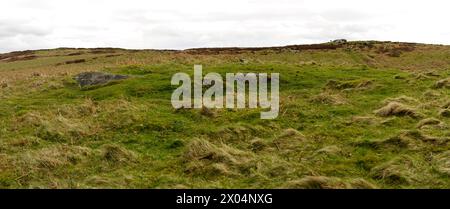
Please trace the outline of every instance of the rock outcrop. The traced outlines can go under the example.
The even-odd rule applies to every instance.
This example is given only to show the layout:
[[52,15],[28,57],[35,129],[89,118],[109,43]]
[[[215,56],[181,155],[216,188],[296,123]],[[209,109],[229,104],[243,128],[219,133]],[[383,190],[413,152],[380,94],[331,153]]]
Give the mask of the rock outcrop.
[[112,81],[123,80],[128,78],[128,76],[124,75],[116,75],[107,73],[99,72],[85,72],[77,75],[73,78],[76,80],[80,87],[84,87],[91,86],[106,84]]

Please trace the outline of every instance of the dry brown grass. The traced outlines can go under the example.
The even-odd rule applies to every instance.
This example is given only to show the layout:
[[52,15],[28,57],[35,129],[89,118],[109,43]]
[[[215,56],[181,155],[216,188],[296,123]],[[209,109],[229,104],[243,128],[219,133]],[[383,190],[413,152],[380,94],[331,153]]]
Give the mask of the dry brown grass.
[[326,89],[335,90],[350,90],[354,89],[357,90],[366,89],[373,85],[373,81],[369,80],[358,80],[342,81],[334,80],[330,80],[325,84]]
[[428,90],[423,93],[423,97],[426,99],[431,99],[435,100],[436,99],[440,99],[442,96],[441,92],[434,90]]
[[215,111],[205,107],[203,107],[200,112],[200,114],[204,116],[213,118],[217,117],[217,113]]
[[291,128],[290,128],[283,130],[281,134],[280,134],[278,138],[280,139],[285,138],[293,138],[302,140],[305,139],[305,136],[301,133],[295,129]]
[[425,126],[439,125],[443,122],[435,118],[427,118],[422,120],[417,124],[417,128],[419,128],[419,129],[424,127]]
[[420,181],[420,180],[428,177],[429,175],[427,170],[424,170],[425,167],[420,163],[408,156],[400,156],[389,161],[376,167],[371,170],[371,176],[375,179],[381,180],[389,184],[393,185],[406,184],[410,184],[416,181]]
[[450,86],[450,78],[448,78],[440,80],[435,83],[435,88],[449,88]]
[[378,116],[382,117],[397,116],[409,116],[413,118],[419,118],[423,116],[415,109],[398,102],[390,102],[385,106],[373,112]]
[[5,81],[0,81],[0,88],[7,88],[8,87],[8,83]]
[[102,147],[102,157],[106,160],[110,162],[117,163],[127,163],[134,162],[138,159],[137,154],[121,146],[113,144],[107,144]]
[[64,143],[59,145],[55,145],[37,150],[32,150],[24,153],[20,156],[15,164],[19,167],[21,167],[20,171],[25,171],[45,169],[45,170],[54,169],[60,167],[67,166],[79,163],[91,157],[95,154],[94,151],[86,147],[65,145]]
[[35,130],[35,135],[44,140],[53,141],[66,142],[68,141],[72,143],[78,139],[90,135],[95,134],[91,129],[90,125],[83,120],[76,118],[72,118],[62,115],[59,111],[50,110],[43,112],[44,111],[36,112],[34,111],[25,113],[24,115],[18,116],[13,120],[11,124],[11,128],[18,131],[25,130],[30,128]]
[[415,98],[403,95],[398,97],[393,98],[389,98],[383,101],[384,104],[388,104],[392,102],[404,103],[405,104],[411,105],[415,105],[419,103],[419,100],[415,99]]
[[79,104],[60,105],[56,108],[48,108],[47,110],[31,111],[13,117],[9,124],[11,130],[20,132],[30,130],[34,130],[34,135],[44,140],[56,142],[60,142],[79,143],[81,138],[88,138],[96,135],[101,132],[116,128],[120,128],[135,129],[141,127],[145,128],[146,120],[145,112],[149,110],[147,105],[133,103],[124,99],[110,100],[95,102],[88,98]]
[[363,179],[357,178],[359,179],[353,179],[346,181],[339,178],[334,177],[316,176],[308,176],[299,180],[291,181],[286,183],[284,187],[292,189],[374,189],[378,187],[369,182]]
[[215,174],[230,175],[239,175],[247,173],[249,168],[254,166],[254,156],[252,153],[237,149],[224,144],[216,145],[204,139],[197,138],[191,141],[186,150],[183,156],[183,161],[187,163],[186,168],[186,172],[194,174],[217,175]]
[[441,107],[445,109],[450,109],[450,101],[446,101]]
[[250,145],[249,147],[252,151],[256,152],[261,151],[268,146],[266,142],[262,139],[255,137],[257,138],[255,138],[250,141]]
[[331,156],[341,155],[343,154],[343,150],[340,147],[335,145],[330,145],[332,146],[327,146],[320,149],[315,152],[318,154],[323,154]]
[[450,110],[448,109],[443,109],[439,111],[439,115],[442,117],[449,118],[450,116]]
[[443,137],[431,136],[424,133],[420,131],[405,131],[401,133],[401,134],[411,138],[414,139],[419,140],[426,143],[429,143],[437,145],[445,145],[450,139],[449,137]]
[[326,91],[327,92],[323,92],[318,95],[314,96],[310,101],[314,103],[324,104],[331,105],[342,105],[347,103],[346,99],[340,94],[334,94],[330,92]]
[[439,154],[435,156],[434,157],[435,169],[439,172],[446,175],[450,176],[450,151],[446,151],[444,152]]
[[385,150],[416,150],[416,151],[425,149],[430,147],[428,145],[440,146],[444,146],[450,141],[450,137],[440,137],[427,135],[420,131],[414,131],[406,130],[408,131],[403,131],[396,135],[383,140],[376,140],[355,142],[354,144],[357,146],[369,147],[374,149]]
[[388,139],[381,140],[369,141],[356,142],[355,144],[356,146],[360,146],[369,147],[375,149],[381,149],[385,150],[390,149],[406,149],[404,148],[411,149],[417,149],[418,145],[416,141],[415,141],[409,137],[405,136],[404,134],[400,134],[400,135],[388,138]]
[[8,144],[13,147],[26,147],[35,146],[41,144],[41,139],[37,137],[33,136],[23,136],[25,137],[17,138],[13,139],[8,141]]
[[282,131],[282,132],[278,137],[273,140],[273,142],[277,150],[284,153],[288,153],[293,152],[301,147],[300,145],[308,139],[303,135],[303,134],[296,130],[291,128]]

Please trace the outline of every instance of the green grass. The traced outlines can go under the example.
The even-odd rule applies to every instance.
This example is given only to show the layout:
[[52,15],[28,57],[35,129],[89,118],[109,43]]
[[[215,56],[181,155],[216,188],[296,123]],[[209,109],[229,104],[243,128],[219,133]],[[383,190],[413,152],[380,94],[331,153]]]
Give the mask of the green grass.
[[[235,55],[192,55],[163,52],[133,52],[121,51],[119,57],[100,57],[81,64],[53,66],[63,61],[98,56],[89,54],[56,57],[57,53],[68,54],[67,50],[37,52],[45,58],[0,64],[0,72],[8,75],[22,71],[24,75],[9,81],[10,85],[0,91],[0,188],[312,188],[448,188],[450,184],[448,149],[450,119],[438,115],[442,105],[448,101],[449,89],[436,89],[432,87],[437,80],[448,78],[450,65],[429,66],[439,76],[417,77],[424,70],[408,71],[398,68],[402,61],[404,66],[418,66],[413,58],[416,52],[409,52],[396,59],[377,54],[376,60],[387,60],[390,65],[366,63],[365,58],[375,51],[322,51],[299,53],[291,52],[247,53]],[[193,64],[203,64],[203,73],[214,72],[222,74],[233,72],[280,72],[281,111],[276,120],[260,120],[260,109],[226,109],[212,110],[212,116],[200,110],[174,110],[169,100],[175,87],[170,85],[171,76],[177,72],[186,72],[193,75]],[[130,75],[130,79],[95,88],[80,89],[71,77],[84,69]],[[422,114],[422,118],[403,116],[378,117],[373,112],[401,96],[416,99],[410,103],[397,99]],[[421,119],[433,117],[441,121],[441,125],[430,125],[420,129],[416,126]],[[437,62],[450,53],[448,47],[443,50],[427,49]],[[27,72],[42,71],[45,76],[32,77]],[[238,62],[243,57],[249,60],[248,65]],[[317,64],[298,64],[313,59]],[[339,85],[330,86],[330,79]],[[56,74],[63,69],[67,74]],[[37,87],[31,85],[41,81]],[[367,85],[357,86],[368,81]]]

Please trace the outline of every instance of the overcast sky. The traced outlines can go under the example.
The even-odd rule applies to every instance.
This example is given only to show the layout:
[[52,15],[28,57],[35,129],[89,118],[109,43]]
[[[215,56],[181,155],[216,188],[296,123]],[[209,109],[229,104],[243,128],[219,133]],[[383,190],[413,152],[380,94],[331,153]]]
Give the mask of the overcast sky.
[[105,47],[173,49],[180,49],[196,47],[239,46],[268,46],[325,42],[333,39],[344,38],[351,40],[386,40],[431,43],[450,44],[450,2],[445,0],[365,0],[219,0],[100,0],[7,0],[0,3],[0,52],[19,50],[64,47]]

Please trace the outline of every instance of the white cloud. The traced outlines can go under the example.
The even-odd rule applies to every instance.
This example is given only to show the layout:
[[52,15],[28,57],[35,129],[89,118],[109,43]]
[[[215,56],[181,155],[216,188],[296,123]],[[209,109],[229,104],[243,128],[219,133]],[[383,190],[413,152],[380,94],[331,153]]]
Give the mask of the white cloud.
[[4,2],[0,8],[0,52],[29,49],[64,47],[112,47],[135,48],[171,48],[178,49],[196,47],[235,46],[265,46],[322,42],[343,37],[352,40],[387,40],[450,44],[450,28],[446,26],[450,16],[447,10],[450,5],[446,0],[430,0],[426,1],[412,0],[389,1],[385,0],[369,1],[347,0],[338,1],[328,0],[225,0],[221,1],[201,0],[166,0],[162,1],[146,0],[79,0],[75,1],[63,0],[17,0]]

